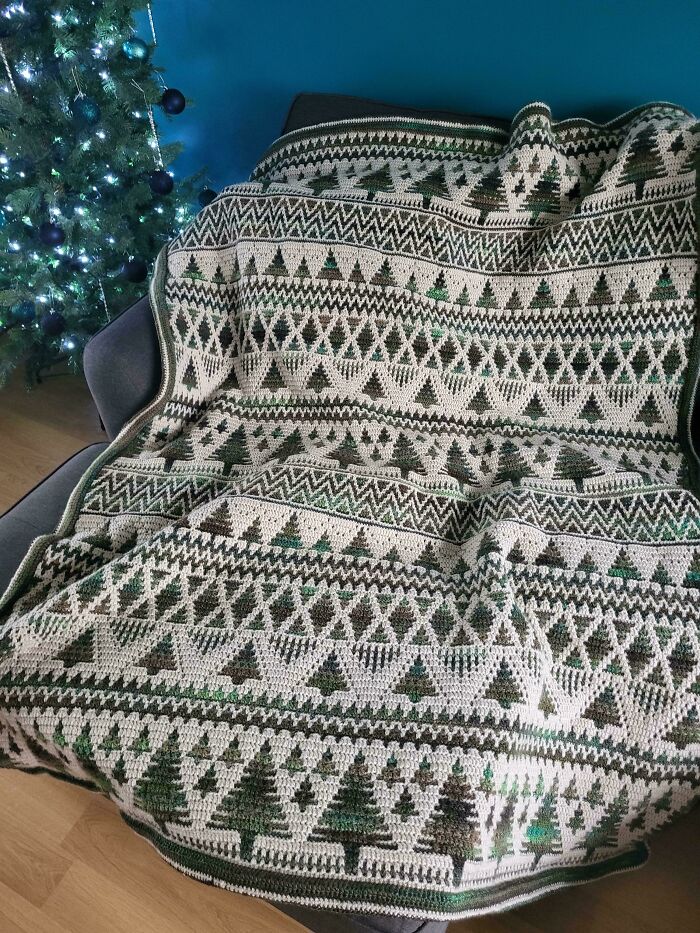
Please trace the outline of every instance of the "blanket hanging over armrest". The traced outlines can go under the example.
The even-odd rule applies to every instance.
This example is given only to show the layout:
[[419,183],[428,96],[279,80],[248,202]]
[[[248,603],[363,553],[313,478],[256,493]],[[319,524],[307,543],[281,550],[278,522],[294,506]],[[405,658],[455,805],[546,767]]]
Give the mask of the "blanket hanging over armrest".
[[554,122],[547,106],[535,102],[517,113],[510,130],[391,118],[339,122],[292,132],[273,145],[247,183],[226,189],[160,256],[151,289],[166,375],[157,400],[131,422],[82,479],[55,534],[36,541],[5,596],[0,632],[0,765],[53,772],[98,786],[171,864],[198,878],[242,892],[321,907],[449,919],[511,906],[550,890],[642,864],[647,835],[693,803],[700,778],[700,514],[698,464],[689,429],[698,376],[697,304],[699,123],[681,107],[651,103],[602,126],[580,119]]

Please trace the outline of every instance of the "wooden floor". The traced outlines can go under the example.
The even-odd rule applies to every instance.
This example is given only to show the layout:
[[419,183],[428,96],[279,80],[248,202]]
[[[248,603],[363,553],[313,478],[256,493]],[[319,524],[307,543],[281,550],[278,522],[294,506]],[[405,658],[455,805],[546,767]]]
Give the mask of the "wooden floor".
[[[274,933],[303,933],[304,928],[264,902],[197,883],[166,865],[149,845],[126,827],[109,800],[51,778],[0,771],[0,933]],[[696,933],[700,929],[699,808],[654,839],[650,863],[641,870],[559,892],[513,912],[454,923],[449,933]],[[17,380],[0,393],[0,513],[73,452],[104,437],[84,384],[76,377],[56,376],[28,395]]]

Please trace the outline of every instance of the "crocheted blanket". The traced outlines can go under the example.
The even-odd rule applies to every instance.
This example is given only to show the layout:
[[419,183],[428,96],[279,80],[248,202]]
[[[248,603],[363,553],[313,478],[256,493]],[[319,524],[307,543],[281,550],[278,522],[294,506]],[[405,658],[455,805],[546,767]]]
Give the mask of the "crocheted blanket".
[[37,540],[6,595],[0,633],[0,761],[4,766],[47,770],[99,787],[168,861],[191,876],[239,891],[313,906],[451,919],[513,905],[547,891],[639,865],[646,859],[645,837],[693,802],[700,777],[700,502],[689,424],[698,377],[696,168],[700,123],[669,103],[648,105],[601,126],[582,119],[554,122],[547,106],[535,102],[516,114],[511,129],[392,118],[345,121],[292,132],[271,147],[248,183],[228,188],[160,255],[151,290],[166,375],[157,400],[129,424],[83,478],[55,535]]

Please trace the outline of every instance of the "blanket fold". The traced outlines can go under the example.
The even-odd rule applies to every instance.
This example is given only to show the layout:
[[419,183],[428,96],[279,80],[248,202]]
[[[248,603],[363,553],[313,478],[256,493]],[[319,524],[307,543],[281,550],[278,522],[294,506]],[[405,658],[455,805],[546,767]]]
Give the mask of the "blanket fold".
[[700,368],[697,320],[699,122],[679,106],[651,103],[602,126],[580,118],[556,123],[546,105],[533,102],[515,116],[511,129],[390,118],[344,121],[292,132],[272,145],[247,183],[225,189],[159,256],[151,292],[163,357],[164,381],[157,400],[130,423],[83,477],[55,534],[36,541],[4,597],[0,623],[0,766],[48,770],[96,786],[111,797],[128,823],[182,872],[237,891],[319,907],[449,919],[510,907],[556,888],[642,864],[648,835],[694,802],[700,777],[700,482],[690,427]]

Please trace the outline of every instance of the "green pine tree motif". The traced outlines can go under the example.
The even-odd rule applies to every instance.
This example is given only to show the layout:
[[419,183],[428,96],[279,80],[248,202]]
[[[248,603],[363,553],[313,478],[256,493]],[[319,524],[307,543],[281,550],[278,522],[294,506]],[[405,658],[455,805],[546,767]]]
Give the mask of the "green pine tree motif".
[[394,754],[391,754],[387,760],[386,764],[380,774],[380,779],[384,781],[388,786],[401,782],[403,778],[402,777],[401,770],[398,766],[398,762]]
[[567,824],[567,827],[575,833],[584,827],[585,823],[582,806],[579,803]]
[[329,173],[321,173],[320,170],[317,176],[312,178],[306,179],[305,182],[311,189],[316,196],[322,195],[324,191],[337,188],[339,185],[339,179],[337,169],[335,168]]
[[481,843],[478,814],[476,806],[476,795],[466,781],[461,764],[456,761],[441,790],[438,802],[431,816],[425,825],[416,847],[416,851],[451,857],[453,869],[453,886],[458,887],[461,881],[464,864],[468,861],[480,861],[480,847]]
[[59,653],[55,655],[55,659],[62,662],[67,669],[77,664],[84,663],[90,664],[94,662],[94,651],[95,629],[91,627],[84,631],[74,639],[64,648]]
[[278,247],[275,255],[268,266],[265,270],[265,274],[277,277],[285,277],[289,275],[289,273],[280,247]]
[[327,389],[333,384],[326,374],[323,364],[321,363],[316,368],[307,381],[306,388],[319,394]]
[[364,461],[359,451],[358,445],[355,439],[349,430],[347,430],[343,440],[339,446],[332,452],[328,454],[329,458],[338,461],[342,468],[347,468],[350,464],[363,465]]
[[290,548],[302,548],[303,544],[298,514],[293,512],[283,527],[270,541],[271,546]]
[[240,857],[247,861],[252,859],[255,840],[260,835],[289,838],[289,831],[284,811],[276,788],[276,770],[272,759],[270,746],[267,740],[245,768],[238,783],[222,800],[207,825],[211,828],[229,831],[237,831],[240,835]]
[[613,304],[614,300],[607,281],[605,273],[601,272],[591,293],[587,301],[587,305],[596,307],[600,311],[604,306]]
[[594,394],[591,394],[586,402],[581,409],[578,416],[579,418],[592,424],[603,419],[604,417],[596,398]]
[[226,279],[223,273],[220,265],[217,265],[215,272],[211,279],[211,283],[218,285],[223,285],[227,284]]
[[534,854],[533,868],[537,866],[542,856],[550,854],[558,854],[562,853],[561,834],[557,813],[558,780],[555,778],[551,789],[545,794],[534,818],[526,829],[523,851]]
[[251,460],[245,429],[241,424],[237,429],[230,434],[222,444],[215,449],[212,456],[217,459],[222,460],[225,465],[221,475],[228,476],[234,465],[240,465],[249,464]]
[[151,815],[163,832],[166,823],[181,825],[190,825],[190,821],[187,797],[183,786],[181,772],[181,755],[178,733],[175,729],[154,754],[149,765],[134,787],[134,804]]
[[680,749],[685,749],[688,745],[700,742],[700,720],[697,707],[693,707],[688,712],[680,721],[676,723],[664,734],[663,738],[667,741],[671,742]]
[[559,449],[554,468],[553,478],[557,480],[573,480],[577,491],[583,491],[583,479],[603,475],[603,471],[593,459],[582,450],[565,445]]
[[310,278],[311,274],[306,258],[302,256],[302,259],[294,275],[295,278],[305,279],[306,278]]
[[430,377],[423,384],[421,388],[416,395],[414,400],[416,404],[421,406],[426,409],[436,406],[438,403],[438,399]]
[[373,792],[373,783],[363,754],[359,753],[343,776],[335,796],[323,813],[309,841],[339,844],[343,847],[346,873],[357,874],[360,853],[363,846],[371,846],[395,850],[396,845],[387,829]]
[[406,192],[421,194],[423,198],[423,208],[429,208],[433,197],[437,197],[449,199],[450,195],[446,180],[444,166],[441,165],[431,171],[408,188]]
[[406,695],[412,703],[418,703],[427,696],[432,696],[437,693],[420,655],[418,655],[407,672],[394,687],[394,693]]
[[144,667],[150,676],[154,676],[163,670],[178,670],[172,637],[169,633],[162,639],[148,652],[137,661],[135,666]]
[[506,439],[502,444],[499,453],[496,474],[493,479],[493,485],[510,482],[517,487],[523,478],[535,475],[515,443]]
[[386,397],[385,391],[380,381],[376,372],[373,372],[371,376],[365,384],[361,392],[369,397],[374,401],[380,398]]
[[479,481],[470,467],[466,456],[460,446],[457,440],[453,440],[448,451],[445,466],[445,472],[462,483],[475,486],[479,485]]
[[204,280],[204,276],[195,258],[194,254],[191,254],[186,268],[182,275],[184,277],[191,279],[192,281],[199,280]]
[[332,751],[330,748],[323,753],[316,766],[315,772],[319,774],[325,779],[330,776],[336,775],[337,771]]
[[522,703],[524,700],[521,690],[510,668],[504,659],[501,659],[500,665],[497,673],[484,695],[484,699],[489,699],[496,700],[502,707],[506,709],[510,708],[513,704]]
[[664,176],[664,164],[659,151],[657,136],[653,126],[647,125],[634,138],[629,148],[617,186],[621,187],[627,184],[634,184],[636,197],[641,199],[647,181]]
[[218,791],[218,785],[215,766],[211,764],[194,785],[194,790],[198,791],[204,799],[208,793],[212,793]]
[[614,848],[617,844],[620,828],[629,808],[628,788],[624,787],[606,808],[602,817],[586,835],[582,843],[576,846],[577,849],[585,849],[587,861],[592,857],[596,849],[606,847]]
[[481,177],[471,192],[467,201],[468,205],[479,211],[478,223],[483,224],[490,212],[502,210],[507,206],[507,200],[504,182],[498,165],[489,172]]
[[242,759],[242,755],[240,749],[240,743],[238,738],[234,737],[230,742],[226,749],[223,751],[218,760],[225,764],[228,769],[238,764]]
[[651,429],[652,425],[662,423],[662,418],[657,405],[654,395],[650,393],[638,413],[635,420],[644,424]]
[[306,685],[308,687],[317,688],[323,696],[329,696],[335,692],[340,691],[347,691],[349,688],[340,666],[336,653],[332,652],[324,661],[320,668],[307,680]]
[[323,266],[317,276],[318,279],[333,280],[342,280],[343,276],[339,268],[333,252],[330,248]]
[[406,479],[411,472],[426,473],[412,443],[403,432],[400,432],[394,445],[391,459],[388,461],[387,466],[391,467],[395,467],[400,470],[402,478]]
[[370,280],[370,284],[383,287],[396,286],[397,283],[392,270],[388,259],[384,258],[380,267]]
[[440,271],[437,276],[432,286],[427,290],[426,295],[428,297],[438,301],[449,301],[449,293],[446,284],[445,277],[443,271]]
[[114,724],[99,746],[99,750],[105,752],[108,758],[113,751],[121,751],[122,747],[119,728],[118,724]]
[[496,859],[497,867],[504,857],[514,854],[513,839],[513,827],[517,797],[517,791],[511,791],[501,812],[494,831],[490,857]]
[[559,213],[560,207],[560,173],[556,158],[553,158],[549,165],[525,200],[525,206],[531,213],[533,220],[537,220],[541,213]]
[[543,278],[539,284],[537,289],[529,305],[530,308],[541,309],[556,307],[556,303],[552,295],[550,284]]
[[316,796],[309,776],[305,775],[294,794],[293,799],[301,812],[305,812],[307,808],[316,802]]
[[401,817],[403,823],[409,818],[416,815],[418,812],[410,792],[409,787],[405,785],[391,812]]
[[650,301],[664,302],[679,299],[679,294],[670,275],[669,267],[664,265],[655,285],[649,296]]
[[148,726],[144,726],[142,730],[129,747],[129,749],[137,759],[141,755],[151,751],[150,736]]
[[608,576],[624,579],[641,579],[641,574],[630,558],[626,550],[623,547],[619,552],[608,572]]
[[208,733],[204,732],[196,743],[190,750],[187,756],[194,759],[196,761],[210,760],[212,756]]
[[164,469],[168,473],[175,461],[190,461],[195,459],[194,451],[192,441],[190,436],[185,434],[179,434],[162,449],[160,454],[166,461]]
[[700,589],[700,550],[695,550],[689,566],[683,581],[683,585],[688,588]]
[[599,730],[608,725],[621,726],[620,714],[616,698],[613,690],[611,686],[606,686],[595,698],[582,715],[585,718],[592,720]]
[[237,685],[243,683],[248,680],[261,678],[261,676],[253,643],[250,640],[220,671],[220,675],[230,678],[233,683]]
[[489,280],[487,280],[480,296],[476,303],[476,306],[481,308],[490,309],[498,307],[498,302],[496,298],[491,284]]
[[117,761],[113,770],[112,771],[112,777],[114,781],[120,785],[124,785],[127,779],[126,764],[122,754]]
[[390,170],[388,163],[362,177],[357,183],[357,187],[368,191],[367,200],[372,201],[377,193],[394,192],[394,186]]
[[283,766],[288,772],[293,773],[305,770],[305,766],[301,748],[297,743],[291,750]]

